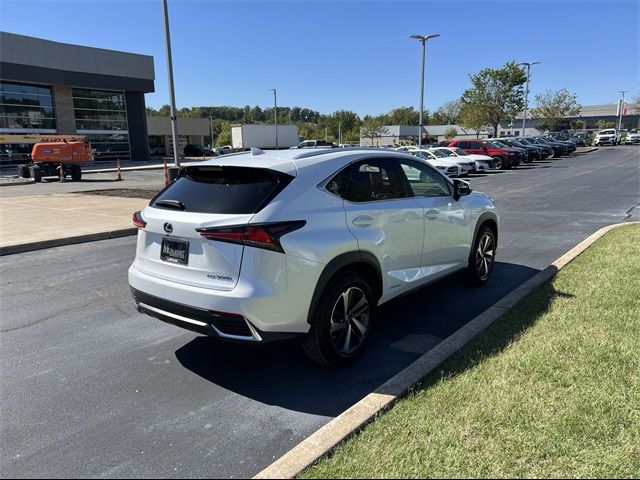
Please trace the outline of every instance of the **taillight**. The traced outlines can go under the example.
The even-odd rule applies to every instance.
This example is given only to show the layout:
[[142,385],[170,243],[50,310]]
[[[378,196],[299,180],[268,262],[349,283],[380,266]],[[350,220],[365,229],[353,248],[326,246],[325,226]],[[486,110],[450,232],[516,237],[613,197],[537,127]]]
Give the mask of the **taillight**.
[[238,226],[220,227],[216,227],[196,229],[199,234],[207,239],[256,247],[284,253],[284,251],[279,241],[282,236],[303,227],[307,223],[304,221],[292,221],[275,223]]
[[142,229],[146,227],[147,223],[143,218],[140,211],[135,211],[137,212],[134,212],[132,217],[132,221],[134,225],[135,226]]

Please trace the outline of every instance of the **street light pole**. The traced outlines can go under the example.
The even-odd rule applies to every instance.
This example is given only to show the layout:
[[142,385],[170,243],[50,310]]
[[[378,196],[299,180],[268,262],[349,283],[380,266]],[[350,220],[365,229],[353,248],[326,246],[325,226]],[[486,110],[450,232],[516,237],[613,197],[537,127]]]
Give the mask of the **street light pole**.
[[172,131],[173,150],[174,162],[175,167],[178,168],[180,165],[178,149],[178,136],[174,88],[173,71],[171,47],[167,0],[163,0],[164,26],[165,31],[166,49],[168,72],[170,96],[170,112]]
[[213,117],[211,116],[209,116],[210,130],[210,148],[213,152],[213,121],[212,123]]
[[529,84],[530,78],[530,70],[531,66],[536,64],[540,64],[542,62],[522,62],[517,65],[522,65],[527,67],[527,77],[526,81],[525,100],[525,106],[522,127],[522,131],[521,136],[525,135],[526,122],[528,103]]
[[624,109],[624,97],[626,92],[629,92],[625,90],[620,90],[622,91],[618,91],[622,94],[622,99],[620,103],[619,122],[618,126],[618,130],[620,131],[622,126],[622,121]]
[[416,39],[420,41],[422,45],[422,56],[421,79],[420,102],[419,118],[419,122],[418,145],[420,149],[422,145],[423,120],[424,102],[424,83],[425,63],[425,59],[426,43],[429,39],[439,37],[439,34],[431,34],[426,36],[418,35],[411,35],[410,38]]
[[273,90],[274,98],[274,110],[275,130],[275,148],[277,151],[278,147],[278,133],[277,112],[277,93],[275,88],[271,89],[272,92]]

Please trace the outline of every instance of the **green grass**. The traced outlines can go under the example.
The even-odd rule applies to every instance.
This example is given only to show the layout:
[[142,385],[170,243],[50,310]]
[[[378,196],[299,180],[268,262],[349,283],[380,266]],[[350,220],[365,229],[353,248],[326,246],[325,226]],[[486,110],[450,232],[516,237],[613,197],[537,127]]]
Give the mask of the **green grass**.
[[319,463],[301,474],[304,478],[456,477],[640,477],[640,225],[629,225],[611,231],[548,282],[538,288],[462,350],[449,359],[417,389]]

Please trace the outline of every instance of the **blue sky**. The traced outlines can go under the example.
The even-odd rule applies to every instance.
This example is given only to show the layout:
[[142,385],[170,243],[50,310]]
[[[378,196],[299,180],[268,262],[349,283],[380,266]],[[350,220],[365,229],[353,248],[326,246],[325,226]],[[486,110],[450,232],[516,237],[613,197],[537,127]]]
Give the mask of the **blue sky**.
[[[169,0],[177,107],[205,105],[272,106],[271,88],[278,88],[278,105],[307,107],[327,114],[343,108],[363,114],[378,114],[400,106],[419,106],[420,66],[420,43],[406,38],[412,34],[441,33],[441,37],[428,42],[424,105],[431,110],[457,97],[469,86],[468,75],[486,67],[497,67],[510,60],[543,62],[533,67],[530,100],[545,89],[569,88],[583,105],[614,102],[619,98],[618,90],[629,90],[628,97],[640,92],[639,63],[639,1],[603,1],[417,1],[413,2],[358,0],[337,2],[321,1],[241,1]],[[152,55],[155,59],[156,92],[146,96],[147,105],[157,107],[169,102],[161,0],[92,0],[64,1],[0,0],[0,30],[58,41]]]

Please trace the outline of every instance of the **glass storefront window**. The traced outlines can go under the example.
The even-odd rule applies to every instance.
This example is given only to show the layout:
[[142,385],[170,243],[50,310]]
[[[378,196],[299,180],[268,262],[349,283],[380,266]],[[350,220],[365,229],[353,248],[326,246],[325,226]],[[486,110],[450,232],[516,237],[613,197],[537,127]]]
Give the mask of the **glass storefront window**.
[[78,134],[86,135],[95,151],[95,159],[108,158],[130,158],[130,152],[125,95],[122,91],[107,91],[73,88],[72,93],[76,123]]
[[0,85],[0,128],[9,133],[14,129],[28,130],[32,133],[49,133],[56,128],[56,121],[52,91],[47,87],[3,81]]

